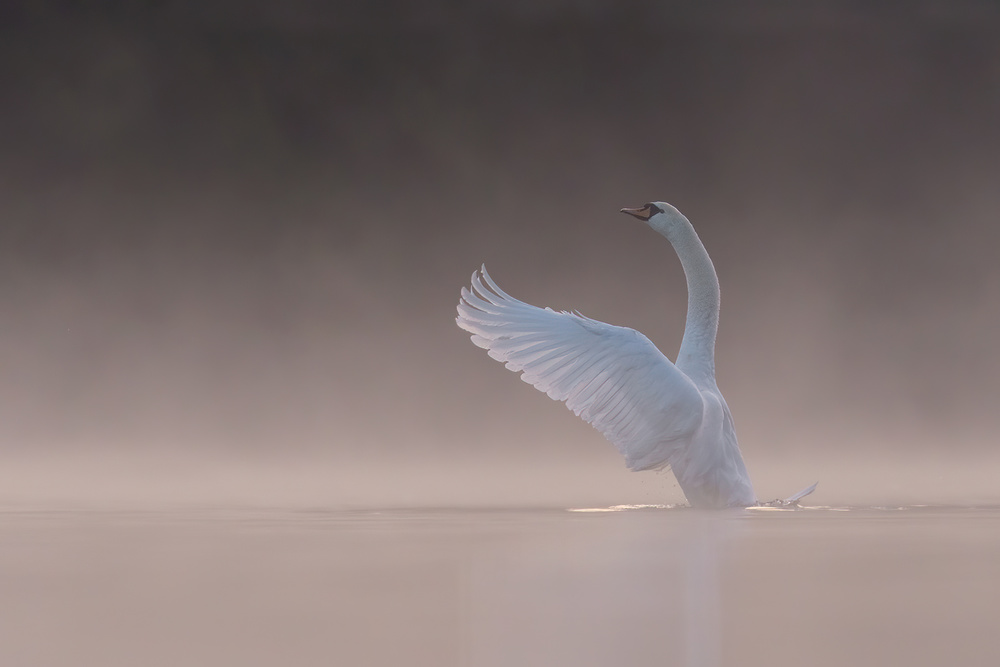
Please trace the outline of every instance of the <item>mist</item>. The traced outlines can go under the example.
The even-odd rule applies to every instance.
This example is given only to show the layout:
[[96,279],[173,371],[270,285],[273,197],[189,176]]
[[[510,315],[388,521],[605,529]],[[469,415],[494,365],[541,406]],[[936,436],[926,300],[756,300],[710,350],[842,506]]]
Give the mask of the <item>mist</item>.
[[601,435],[486,357],[453,322],[459,290],[483,261],[507,292],[525,301],[636,328],[673,359],[683,330],[686,294],[682,271],[668,243],[616,211],[652,200],[670,201],[690,218],[715,261],[724,294],[716,367],[759,496],[779,498],[817,479],[825,502],[995,502],[1000,358],[993,341],[1000,322],[1000,12],[990,3],[799,3],[793,12],[765,2],[752,12],[739,3],[470,3],[340,3],[328,8],[303,0],[255,10],[222,2],[111,9],[48,2],[5,8],[1,24],[0,285],[0,499],[12,504],[288,503],[336,506],[539,505],[681,501],[671,474],[631,474]]

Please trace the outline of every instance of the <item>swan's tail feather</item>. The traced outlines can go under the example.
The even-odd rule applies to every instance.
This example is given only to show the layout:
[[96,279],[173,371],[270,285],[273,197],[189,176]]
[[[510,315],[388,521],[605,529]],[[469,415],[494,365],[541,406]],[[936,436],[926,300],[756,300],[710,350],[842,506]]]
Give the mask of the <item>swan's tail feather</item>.
[[794,494],[783,501],[784,503],[793,504],[797,504],[799,500],[811,494],[818,486],[818,482],[817,482],[804,489]]

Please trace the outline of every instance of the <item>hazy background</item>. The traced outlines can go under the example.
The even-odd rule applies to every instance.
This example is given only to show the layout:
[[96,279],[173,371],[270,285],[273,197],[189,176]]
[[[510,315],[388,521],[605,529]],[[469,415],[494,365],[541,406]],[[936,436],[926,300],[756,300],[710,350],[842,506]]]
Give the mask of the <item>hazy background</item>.
[[683,329],[686,293],[681,270],[667,241],[616,210],[659,198],[690,216],[716,262],[724,295],[717,368],[759,496],[773,498],[820,480],[817,502],[998,501],[1000,262],[1000,6],[991,2],[445,2],[165,2],[151,3],[10,2],[0,9],[0,497],[2,503],[289,502],[334,505],[675,502],[683,497],[670,475],[630,474],[602,436],[488,358],[453,323],[459,289],[483,260],[502,287],[521,299],[640,329],[673,358]]

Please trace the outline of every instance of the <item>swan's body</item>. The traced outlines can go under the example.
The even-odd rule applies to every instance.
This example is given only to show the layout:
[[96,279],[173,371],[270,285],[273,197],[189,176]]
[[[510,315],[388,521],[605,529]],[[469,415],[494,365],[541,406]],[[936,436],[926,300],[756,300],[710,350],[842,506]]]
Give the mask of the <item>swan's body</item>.
[[720,307],[719,284],[711,259],[688,219],[668,203],[656,202],[637,209],[621,209],[646,223],[669,240],[681,261],[688,287],[688,306],[685,330],[676,363],[672,363],[644,335],[632,329],[610,325],[576,314],[537,308],[509,296],[498,287],[484,269],[473,274],[471,291],[463,287],[457,324],[472,334],[473,342],[551,398],[565,402],[572,411],[599,430],[621,452],[631,470],[671,468],[689,502],[696,507],[756,506],[757,502],[738,445],[730,411],[715,381],[714,352]]

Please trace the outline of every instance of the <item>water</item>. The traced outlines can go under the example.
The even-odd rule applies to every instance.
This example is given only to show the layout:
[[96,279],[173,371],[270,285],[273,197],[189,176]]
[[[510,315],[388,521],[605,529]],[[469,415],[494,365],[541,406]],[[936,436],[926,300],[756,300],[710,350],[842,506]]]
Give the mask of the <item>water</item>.
[[71,512],[7,511],[0,514],[0,664],[61,666],[258,665],[519,665],[815,665],[1000,665],[1000,507],[813,508],[799,511],[754,510],[708,513],[682,508],[647,507],[525,510],[374,510],[366,511],[220,510],[153,512]]

